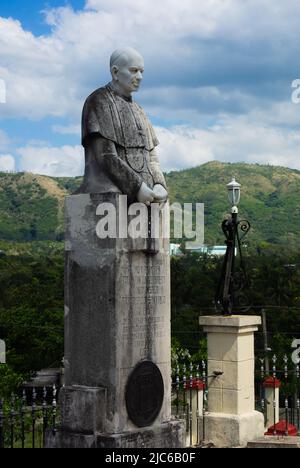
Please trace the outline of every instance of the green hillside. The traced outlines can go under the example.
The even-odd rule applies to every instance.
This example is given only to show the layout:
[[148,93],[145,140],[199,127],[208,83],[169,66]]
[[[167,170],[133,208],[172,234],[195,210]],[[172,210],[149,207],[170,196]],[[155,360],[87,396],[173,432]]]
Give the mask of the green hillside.
[[180,202],[185,201],[205,203],[205,215],[206,228],[205,239],[208,244],[217,244],[223,241],[223,236],[219,226],[228,210],[227,193],[226,186],[233,176],[242,184],[242,193],[240,207],[240,217],[249,219],[252,227],[249,237],[252,244],[266,242],[272,244],[288,244],[293,247],[297,246],[300,233],[300,171],[280,167],[252,165],[242,163],[234,164],[212,162],[193,169],[170,173],[168,177],[171,199]]
[[[280,167],[212,162],[192,169],[168,173],[167,178],[171,202],[190,203],[205,203],[205,221],[206,225],[205,240],[207,244],[216,244],[224,242],[220,224],[228,209],[226,185],[234,175],[242,185],[242,197],[240,207],[240,216],[249,219],[252,225],[252,231],[249,237],[252,246],[263,243],[282,244],[297,247],[300,231],[300,171]],[[21,242],[32,241],[59,241],[63,239],[63,205],[65,195],[73,192],[81,184],[81,178],[55,178],[25,173],[10,174],[0,173],[0,240]]]

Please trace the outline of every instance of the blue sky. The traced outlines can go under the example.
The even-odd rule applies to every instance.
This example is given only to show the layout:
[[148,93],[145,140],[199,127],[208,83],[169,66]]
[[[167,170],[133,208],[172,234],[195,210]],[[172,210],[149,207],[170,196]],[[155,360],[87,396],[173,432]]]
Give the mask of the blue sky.
[[38,0],[28,0],[24,1],[20,0],[1,0],[0,15],[3,17],[11,17],[17,19],[22,22],[24,29],[32,32],[36,35],[48,34],[52,30],[45,22],[41,13],[44,9],[51,8],[55,8],[68,5],[72,6],[75,10],[84,8],[85,0],[71,0],[67,1],[57,0],[42,1]]
[[[0,170],[25,170],[50,175],[79,176],[83,171],[83,153],[80,143],[80,123],[82,106],[87,95],[110,79],[108,64],[111,52],[118,47],[131,46],[136,48],[144,55],[146,67],[142,89],[134,98],[143,105],[151,118],[160,141],[160,157],[163,168],[169,170],[191,167],[213,160],[281,165],[300,169],[299,144],[300,106],[291,102],[292,82],[300,77],[300,63],[298,59],[298,33],[300,17],[300,2],[296,0],[184,0],[166,0],[153,4],[152,0],[65,0],[43,1],[1,0],[0,11]],[[6,92],[6,103],[2,102],[4,84]]]

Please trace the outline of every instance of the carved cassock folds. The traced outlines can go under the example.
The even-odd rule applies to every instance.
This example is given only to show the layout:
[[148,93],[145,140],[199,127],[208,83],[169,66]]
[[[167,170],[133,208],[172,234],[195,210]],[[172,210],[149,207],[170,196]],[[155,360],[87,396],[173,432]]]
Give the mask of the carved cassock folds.
[[134,201],[138,191],[144,181],[148,187],[153,188],[155,184],[160,184],[166,187],[165,179],[160,168],[155,149],[159,142],[150,121],[141,107],[131,99],[120,95],[108,85],[97,90],[88,97],[84,106],[82,120],[82,143],[85,149],[86,164],[84,181],[77,193],[87,193],[118,192],[128,195],[129,199]]

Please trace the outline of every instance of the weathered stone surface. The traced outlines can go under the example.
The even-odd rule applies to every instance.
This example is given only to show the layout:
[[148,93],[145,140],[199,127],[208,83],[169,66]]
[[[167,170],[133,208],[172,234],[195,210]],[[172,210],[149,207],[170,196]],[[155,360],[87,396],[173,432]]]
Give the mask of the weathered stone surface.
[[210,339],[208,344],[209,348],[208,351],[210,356],[212,360],[219,361],[225,361],[232,362],[237,361],[238,358],[241,361],[246,361],[254,358],[254,337],[253,332],[247,333],[243,333],[238,335],[235,332],[227,334],[225,329],[222,335],[222,340],[220,340],[219,333],[214,333],[213,330],[210,330]]
[[199,318],[199,324],[204,327],[204,331],[208,331],[208,329],[210,333],[223,333],[221,334],[230,333],[246,333],[252,331],[257,331],[259,325],[261,325],[261,317],[255,316],[242,316],[234,315],[232,316],[203,316]]
[[96,444],[95,443],[95,434],[89,435],[82,433],[73,433],[68,431],[60,430],[54,434],[52,430],[46,430],[46,438],[45,448],[52,449],[58,449],[75,448],[88,449],[95,448]]
[[263,437],[248,443],[248,448],[277,448],[281,449],[285,448],[300,449],[300,437],[285,437],[267,436]]
[[102,388],[92,388],[76,386],[66,387],[61,389],[59,399],[64,429],[76,433],[92,434],[104,430],[104,416],[106,412],[105,406],[106,404],[106,389]]
[[[65,388],[62,392],[62,427],[56,439],[67,446],[96,445],[128,443],[131,447],[140,440],[139,434],[147,434],[147,447],[156,446],[161,433],[167,447],[179,442],[175,430],[175,441],[162,434],[173,434],[171,420],[170,307],[170,280],[168,239],[155,240],[155,254],[149,253],[147,240],[115,239],[99,239],[96,233],[96,226],[99,219],[96,213],[99,203],[110,202],[116,207],[118,216],[119,194],[93,195],[84,194],[67,197],[66,202],[67,229],[66,234],[65,326]],[[162,407],[155,421],[145,432],[138,430],[127,414],[125,395],[129,377],[138,364],[145,361],[151,361],[158,367],[163,379],[163,400]],[[141,390],[147,382],[141,380]],[[131,432],[138,435],[131,439]],[[150,434],[154,437],[151,443]],[[142,408],[148,406],[143,403]],[[86,436],[83,440],[81,434]]]
[[201,317],[200,322],[207,333],[208,345],[208,374],[212,376],[216,373],[223,373],[215,377],[210,377],[208,381],[208,413],[205,418],[206,434],[206,440],[211,441],[216,447],[227,447],[246,446],[247,442],[263,435],[264,431],[264,419],[262,414],[255,411],[255,395],[254,382],[255,376],[254,353],[254,333],[261,322],[260,317],[246,316],[214,317]]
[[97,448],[176,448],[180,448],[184,447],[184,429],[181,422],[174,421],[154,426],[150,429],[144,429],[137,431],[131,431],[130,433],[109,435],[99,435],[97,439]]
[[126,433],[116,434],[97,434],[91,435],[74,433],[66,431],[60,431],[54,435],[50,430],[47,435],[47,448],[180,448],[184,447],[185,430],[181,422],[175,421],[165,423],[149,428],[131,431]]
[[[210,413],[205,416],[205,440],[208,442],[212,442],[216,448],[247,447],[248,442],[256,439],[264,433],[264,419],[261,413],[254,411],[253,412],[240,415],[232,415],[220,413]],[[200,423],[201,439],[202,437],[203,418],[200,418]]]
[[134,245],[134,240],[118,239],[100,240],[96,234],[96,226],[99,219],[96,214],[98,204],[109,200],[117,207],[119,195],[102,196],[78,195],[66,198],[67,229],[66,234],[66,325],[65,376],[66,386],[86,386],[106,389],[107,393],[105,431],[110,433],[127,431],[134,427],[128,418],[125,402],[125,388],[129,375],[137,364],[144,360],[152,360],[159,368],[164,378],[165,396],[160,421],[170,420],[170,277],[167,244],[160,240],[157,255],[147,255],[147,241],[141,240],[141,245]]

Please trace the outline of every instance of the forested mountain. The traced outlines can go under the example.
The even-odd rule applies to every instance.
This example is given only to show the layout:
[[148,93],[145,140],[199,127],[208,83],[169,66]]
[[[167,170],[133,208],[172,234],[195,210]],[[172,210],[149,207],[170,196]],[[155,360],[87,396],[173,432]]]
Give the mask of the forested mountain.
[[[168,173],[166,177],[169,188],[171,202],[205,203],[205,242],[210,245],[224,242],[220,224],[229,209],[226,189],[226,185],[234,175],[242,185],[242,197],[240,207],[240,217],[249,219],[252,229],[248,239],[254,246],[265,243],[276,244],[283,244],[296,247],[300,233],[300,171],[279,167],[252,165],[242,163],[234,164],[211,162],[195,168]],[[62,240],[64,231],[63,220],[64,197],[74,191],[81,183],[82,178],[56,178],[25,173],[6,174],[0,172],[0,239],[20,242],[40,240]]]

